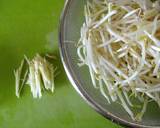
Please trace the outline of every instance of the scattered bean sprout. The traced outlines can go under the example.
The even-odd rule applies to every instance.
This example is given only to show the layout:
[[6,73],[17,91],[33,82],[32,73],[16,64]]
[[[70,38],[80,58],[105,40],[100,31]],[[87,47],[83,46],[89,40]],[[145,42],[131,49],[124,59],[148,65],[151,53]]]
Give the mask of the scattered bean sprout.
[[[54,68],[52,64],[48,62],[45,58],[41,57],[38,53],[31,61],[25,56],[25,58],[21,63],[20,67],[13,73],[15,73],[16,89],[16,95],[19,99],[21,92],[21,91],[24,85],[27,84],[29,85],[33,96],[33,98],[41,98],[42,96],[42,89],[49,90],[52,92],[54,92],[54,73],[56,69],[57,68]],[[56,58],[49,55],[46,56],[54,58]],[[24,72],[26,73],[23,73]]]

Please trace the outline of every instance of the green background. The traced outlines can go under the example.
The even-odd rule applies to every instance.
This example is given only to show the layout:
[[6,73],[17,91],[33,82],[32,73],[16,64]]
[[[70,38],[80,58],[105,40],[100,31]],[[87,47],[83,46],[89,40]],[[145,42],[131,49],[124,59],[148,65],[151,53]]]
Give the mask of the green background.
[[[95,112],[92,108],[88,106],[76,92],[71,85],[67,79],[60,60],[58,49],[58,34],[59,18],[63,7],[64,1],[56,0],[0,0],[0,128],[46,128],[112,128],[116,128],[120,127],[107,120],[103,117]],[[45,53],[52,53],[57,56],[57,60],[53,63],[58,66],[60,73],[56,78],[55,82],[56,84],[56,89],[54,94],[44,92],[42,99],[33,99],[30,90],[29,86],[25,86],[21,98],[17,99],[15,95],[15,88],[13,70],[19,66],[22,59],[25,54],[31,59],[36,53],[44,54]]]

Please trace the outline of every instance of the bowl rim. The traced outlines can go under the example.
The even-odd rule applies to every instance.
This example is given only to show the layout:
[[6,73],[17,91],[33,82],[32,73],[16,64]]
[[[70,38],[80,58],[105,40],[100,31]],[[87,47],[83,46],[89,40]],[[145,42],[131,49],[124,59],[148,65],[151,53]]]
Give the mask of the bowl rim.
[[137,124],[130,122],[129,122],[118,117],[109,112],[107,112],[91,98],[87,93],[81,86],[73,73],[73,71],[67,59],[67,54],[66,56],[64,45],[63,47],[64,41],[63,37],[64,37],[63,31],[64,32],[65,21],[67,14],[67,13],[70,8],[70,6],[73,1],[74,0],[66,0],[60,17],[59,32],[59,48],[61,60],[63,64],[63,66],[68,77],[71,83],[74,88],[80,95],[93,109],[106,118],[119,125],[131,128],[131,127],[136,128],[145,128],[156,127],[154,126],[148,126]]

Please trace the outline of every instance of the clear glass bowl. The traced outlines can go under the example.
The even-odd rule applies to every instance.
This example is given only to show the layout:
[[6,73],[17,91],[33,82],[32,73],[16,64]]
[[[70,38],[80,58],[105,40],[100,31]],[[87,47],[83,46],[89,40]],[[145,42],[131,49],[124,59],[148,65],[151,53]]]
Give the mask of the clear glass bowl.
[[77,62],[78,64],[78,59],[76,49],[76,44],[79,39],[80,35],[80,29],[82,25],[84,18],[83,11],[86,0],[67,0],[65,6],[64,11],[63,11],[60,23],[60,33],[59,37],[60,41],[59,46],[61,54],[62,61],[64,65],[67,74],[72,84],[77,91],[85,100],[88,103],[98,112],[108,119],[109,119],[119,124],[130,127],[138,127],[143,128],[156,127],[160,127],[160,110],[156,104],[154,103],[149,104],[147,111],[144,116],[142,122],[135,122],[131,120],[131,119],[126,112],[120,105],[116,103],[109,104],[108,105],[106,100],[97,89],[94,88],[91,82],[90,75],[89,75],[87,67],[78,67]]

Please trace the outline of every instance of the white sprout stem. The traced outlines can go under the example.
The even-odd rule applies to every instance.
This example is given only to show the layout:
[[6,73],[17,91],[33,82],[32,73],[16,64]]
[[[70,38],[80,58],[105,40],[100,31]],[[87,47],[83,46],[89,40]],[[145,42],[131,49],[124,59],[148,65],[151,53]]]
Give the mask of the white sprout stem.
[[99,83],[100,87],[99,87],[102,94],[107,100],[109,104],[111,103],[109,98],[105,92],[104,87],[102,86],[104,86],[101,79],[100,81],[99,79]]
[[21,79],[22,69],[24,65],[24,59],[21,63],[20,67],[16,70],[14,71],[15,79],[15,86],[16,84],[15,89],[16,95],[19,99],[21,90],[22,89],[24,84],[23,81],[21,85]]
[[94,50],[91,42],[90,37],[86,43],[87,55],[87,56],[88,63],[90,63],[94,71],[97,72],[97,67],[95,63],[95,57],[92,55],[94,55],[94,51],[92,50]]
[[156,65],[153,71],[153,74],[158,75],[158,71],[160,67],[160,57],[159,60],[158,60]]
[[121,52],[127,49],[128,47],[128,45],[125,45],[125,46],[117,50],[117,52]]
[[140,8],[136,9],[127,13],[123,18],[124,19],[129,17],[130,16],[135,14],[136,12],[137,14],[137,11],[141,10],[139,9]]
[[29,76],[28,83],[31,89],[31,93],[32,92],[34,98],[35,98],[39,97],[37,95],[36,85],[35,76],[35,68],[33,64],[31,62],[29,65]]
[[138,121],[141,121],[143,116],[146,111],[148,102],[148,100],[147,98],[144,102],[143,107],[141,111],[136,117]]
[[[111,13],[112,9],[112,3],[108,3],[108,13]],[[108,23],[111,23],[111,17],[108,18]]]
[[130,116],[134,121],[134,115],[130,109],[127,105],[120,91],[118,90],[117,89],[117,94],[119,98],[122,103],[122,105]]
[[82,62],[85,62],[85,59],[81,53],[81,49],[85,48],[84,47],[83,44],[81,47],[80,45],[77,49],[77,53],[79,57]]
[[105,8],[101,10],[95,14],[94,15],[92,20],[95,21],[98,17],[99,15],[108,10],[106,9],[108,8]]
[[156,44],[154,45],[160,46],[160,41],[154,37],[154,36],[150,34],[146,31],[143,32]]
[[111,55],[113,59],[116,63],[118,62],[116,57],[112,51],[113,51],[111,45],[108,45],[108,50]]
[[[109,92],[110,96],[113,102],[115,102],[117,100],[117,97],[115,93],[117,91],[113,92],[113,88],[110,82],[105,79],[106,77],[110,77],[105,73],[105,71],[102,71],[104,75],[104,77],[102,78]],[[104,77],[105,77],[105,78]]]
[[153,45],[149,46],[154,50],[160,52],[160,47],[158,47]]
[[158,26],[157,21],[160,15],[157,15],[154,20],[153,22],[153,26],[152,35],[153,37],[155,35],[157,28],[157,24]]
[[133,107],[133,105],[130,100],[126,91],[123,90],[123,93],[125,97],[127,102],[128,102],[129,105]]
[[41,79],[39,69],[39,65],[37,61],[34,63],[35,69],[35,82],[36,90],[35,90],[37,93],[37,97],[41,98],[42,97],[41,90],[41,85],[42,87],[41,83]]
[[156,85],[154,85],[154,86],[147,89],[146,91],[150,93],[151,92],[159,92],[160,90],[160,84]]
[[104,42],[104,43],[97,46],[97,48],[105,47],[114,42],[116,42],[116,38],[112,38],[108,41]]
[[95,88],[97,88],[96,79],[95,80],[95,75],[90,65],[88,65],[89,69],[89,72],[91,77],[92,83]]
[[99,21],[100,22],[96,24],[93,28],[97,28],[98,27],[102,24],[110,17],[116,14],[118,12],[114,10],[112,11],[106,15],[106,16]]

